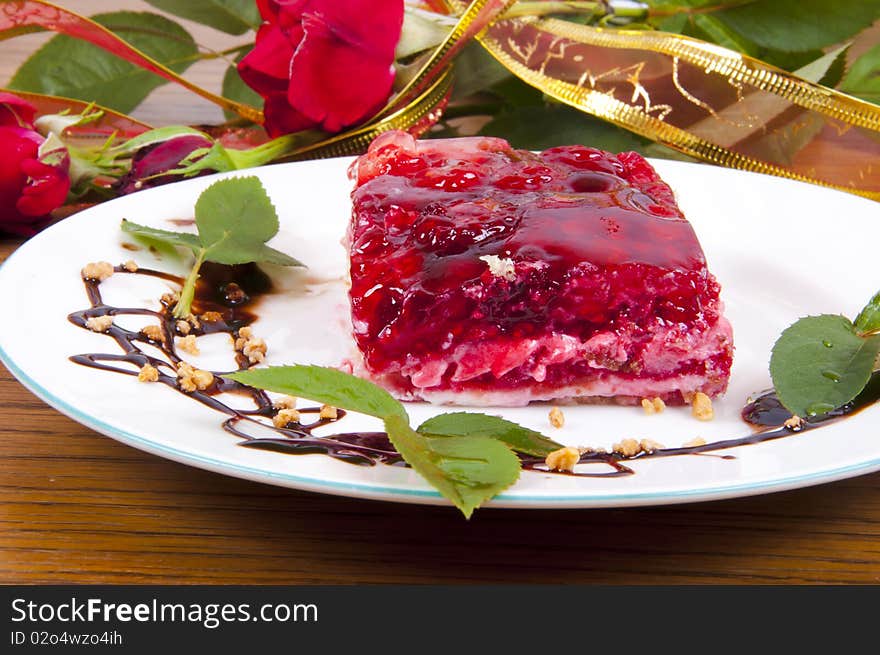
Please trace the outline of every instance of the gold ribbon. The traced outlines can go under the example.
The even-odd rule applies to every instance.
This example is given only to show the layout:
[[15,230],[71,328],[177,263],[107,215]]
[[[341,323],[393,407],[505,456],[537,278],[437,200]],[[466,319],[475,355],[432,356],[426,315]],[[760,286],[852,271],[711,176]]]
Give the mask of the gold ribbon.
[[[598,28],[557,19],[536,17],[502,18],[476,36],[485,49],[513,74],[553,98],[684,153],[717,164],[805,181],[880,200],[880,107],[808,81],[747,56],[688,37],[653,31]],[[461,13],[464,2],[446,0],[451,9]]]
[[[428,56],[416,75],[368,124],[290,151],[286,160],[350,155],[363,152],[376,135],[395,128],[420,134],[438,120],[448,100],[452,81],[452,59],[474,37],[486,50],[517,77],[555,99],[689,155],[724,166],[802,180],[880,200],[880,108],[730,50],[687,37],[662,32],[593,27],[553,18],[518,16],[513,0],[444,0],[460,19],[446,39]],[[41,28],[70,33],[104,47],[250,119],[260,122],[259,110],[221,98],[194,85],[139,52],[97,24],[43,0],[0,0],[0,39]]]

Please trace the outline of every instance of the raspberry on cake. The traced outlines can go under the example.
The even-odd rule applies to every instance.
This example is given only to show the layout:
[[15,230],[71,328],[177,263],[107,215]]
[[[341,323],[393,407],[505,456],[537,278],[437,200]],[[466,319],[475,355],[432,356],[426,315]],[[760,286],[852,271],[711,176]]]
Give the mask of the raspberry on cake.
[[681,213],[670,188],[641,156],[633,152],[616,155],[583,146],[554,147],[539,154],[512,149],[505,140],[485,137],[418,141],[400,131],[380,135],[354,166],[353,216],[349,229],[352,316],[355,341],[363,359],[360,372],[401,398],[443,403],[512,406],[542,400],[637,403],[643,398],[659,398],[669,404],[681,404],[699,391],[715,397],[726,389],[732,360],[732,329],[722,314],[718,283],[710,273],[693,228]]

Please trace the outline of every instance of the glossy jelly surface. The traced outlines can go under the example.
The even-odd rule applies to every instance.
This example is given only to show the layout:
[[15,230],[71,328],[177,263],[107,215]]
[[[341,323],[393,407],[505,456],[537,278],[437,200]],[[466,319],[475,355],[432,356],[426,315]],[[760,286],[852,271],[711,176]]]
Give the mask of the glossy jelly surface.
[[640,341],[646,342],[658,328],[686,330],[691,324],[710,325],[719,317],[718,285],[710,274],[694,231],[677,206],[672,192],[640,154],[630,153],[616,155],[583,146],[558,147],[536,154],[511,149],[504,140],[488,138],[417,141],[399,132],[381,136],[356,164],[353,216],[349,234],[352,285],[351,296],[355,336],[369,371],[386,373],[422,357],[454,350],[456,344],[525,339],[563,334],[585,341],[599,331],[623,331],[629,334],[627,359],[637,358]]

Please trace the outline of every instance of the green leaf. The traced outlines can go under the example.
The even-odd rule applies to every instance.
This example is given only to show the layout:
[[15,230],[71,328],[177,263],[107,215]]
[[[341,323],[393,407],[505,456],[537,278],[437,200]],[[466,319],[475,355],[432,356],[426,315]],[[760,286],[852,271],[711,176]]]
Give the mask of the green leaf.
[[223,376],[253,387],[304,398],[380,418],[399,417],[406,423],[407,415],[402,404],[391,396],[387,391],[370,382],[337,370],[313,365],[291,365],[247,370]]
[[[240,76],[236,65],[230,65],[225,72],[222,83],[222,95],[227,98],[249,105],[259,107],[263,105],[263,98],[243,81]],[[224,114],[227,119],[232,119],[237,118],[237,114],[224,109]],[[244,51],[236,58],[236,62],[240,61],[246,53]]]
[[794,52],[760,48],[756,58],[764,62],[788,71],[794,71],[798,69],[809,65],[824,56],[823,50],[807,50]]
[[836,86],[843,76],[846,66],[846,55],[849,48],[849,43],[827,53],[794,71],[801,78],[830,87]]
[[512,109],[521,106],[532,106],[543,107],[547,106],[547,101],[543,93],[534,87],[513,76],[509,76],[498,81],[489,89],[492,94],[498,97]]
[[259,261],[264,249],[264,244],[277,233],[279,225],[275,209],[258,177],[249,176],[221,180],[211,185],[200,194],[195,206],[195,218],[201,243],[206,251],[206,259],[218,263],[231,265]]
[[880,0],[756,0],[710,14],[741,36],[767,48],[790,51],[820,49],[848,39],[880,18]]
[[255,0],[187,0],[183,2],[179,0],[145,0],[151,5],[168,13],[206,25],[229,34],[238,35],[242,34],[249,30],[255,30],[261,25],[261,18]]
[[385,427],[391,442],[406,462],[445,497],[449,500],[468,518],[472,515],[473,510],[511,485],[518,479],[521,469],[519,458],[499,440],[485,437],[426,437],[413,430],[403,416],[391,416],[385,420]]
[[499,63],[481,46],[477,43],[469,43],[455,58],[455,78],[452,96],[453,100],[464,98],[485,90],[495,84],[512,76],[509,70]]
[[480,413],[457,412],[441,414],[425,421],[417,430],[421,434],[433,436],[458,437],[484,437],[496,439],[506,444],[515,451],[526,454],[543,457],[564,446],[535,431],[499,417]]
[[842,91],[876,104],[880,104],[880,43],[863,54],[854,61],[840,86]]
[[196,252],[201,249],[201,244],[197,235],[188,233],[176,232],[153,228],[135,223],[126,219],[122,220],[121,228],[124,232],[153,241],[156,241],[167,245],[184,247]]
[[591,117],[578,110],[562,105],[549,105],[545,106],[522,106],[504,112],[495,117],[481,129],[480,134],[505,138],[516,148],[535,150],[541,150],[555,146],[579,143],[614,152],[633,150],[640,151],[644,146],[645,142],[635,135],[603,121]]
[[[470,424],[476,433],[464,436],[451,427],[449,436],[424,435],[411,429],[405,408],[386,391],[370,382],[337,370],[316,366],[293,365],[241,371],[223,376],[252,387],[309,399],[382,419],[391,442],[406,462],[468,517],[476,507],[515,482],[521,469],[519,460],[497,435],[484,436],[479,432],[488,430],[495,417],[474,418]],[[536,449],[543,446],[546,439],[538,434],[497,418],[511,441]],[[434,422],[441,429],[451,421],[447,418]],[[459,421],[459,427],[467,424]]]
[[696,36],[735,51],[745,53],[753,56],[757,55],[758,48],[755,43],[732,30],[716,17],[709,14],[695,14],[691,19],[696,32]]
[[861,311],[855,321],[854,327],[860,335],[864,335],[875,332],[880,331],[880,292],[878,292]]
[[286,266],[296,266],[305,267],[303,263],[289,255],[268,246],[264,244],[261,248],[258,254],[257,262]]
[[802,318],[784,331],[774,345],[770,363],[770,371],[773,383],[780,400],[787,409],[797,416],[810,417],[824,414],[845,404],[857,396],[869,381],[875,359],[880,351],[880,334],[865,338],[856,334],[853,323],[840,315],[821,315]]
[[[688,9],[715,6],[725,3],[723,1],[715,0],[646,0],[646,3],[650,8],[663,10],[667,12],[675,10],[684,11]],[[728,3],[735,3],[739,0],[727,0]]]
[[[52,38],[29,58],[18,70],[10,83],[10,87],[15,89],[78,99],[99,104],[124,113],[130,112],[155,88],[166,83],[164,79],[123,60],[92,44],[64,35],[57,35]],[[93,16],[93,20],[106,27],[132,45],[176,72],[181,73],[199,58],[197,45],[189,33],[176,23],[158,14],[130,12],[117,12]]]

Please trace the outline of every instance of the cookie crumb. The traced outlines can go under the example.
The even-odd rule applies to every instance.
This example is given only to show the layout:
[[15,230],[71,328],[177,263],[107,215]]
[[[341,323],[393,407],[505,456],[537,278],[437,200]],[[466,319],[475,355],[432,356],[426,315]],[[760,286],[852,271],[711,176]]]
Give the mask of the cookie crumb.
[[703,446],[707,443],[705,439],[701,437],[696,437],[682,444],[682,448],[690,448]]
[[133,260],[128,260],[123,264],[123,268],[127,271],[133,273],[138,271],[138,267],[137,263]]
[[159,377],[159,373],[158,369],[149,364],[145,364],[140,370],[138,374],[137,379],[141,382],[149,383],[158,381]]
[[319,418],[322,419],[338,419],[338,411],[336,407],[329,405],[325,404],[320,407]]
[[650,439],[642,439],[639,443],[640,449],[646,453],[651,453],[663,449],[664,445],[654,440]]
[[139,331],[149,339],[156,342],[164,343],[165,339],[164,333],[160,325],[147,325]]
[[640,443],[636,439],[628,438],[616,443],[612,447],[612,451],[625,457],[632,457],[640,453],[642,450]]
[[189,364],[185,362],[181,362],[178,366],[177,370],[178,382],[180,389],[186,392],[202,391],[208,388],[214,382],[214,377],[211,372],[194,368]]
[[190,333],[192,328],[188,322],[184,320],[178,320],[175,325],[177,333],[181,335],[185,336]]
[[805,423],[803,419],[797,415],[793,415],[783,423],[784,427],[785,427],[793,431],[799,431],[803,429]]
[[182,351],[192,355],[199,355],[200,353],[195,335],[189,335],[182,338],[178,342],[178,347]]
[[242,354],[246,357],[251,364],[256,364],[264,361],[267,348],[265,341],[260,338],[253,338],[246,343],[242,350]]
[[580,452],[577,448],[569,447],[565,447],[554,451],[546,456],[545,463],[550,470],[562,471],[567,472],[572,472],[580,459]]
[[201,320],[205,322],[218,322],[223,320],[223,316],[219,312],[213,311],[209,311],[204,313],[200,315]]
[[214,382],[214,375],[209,371],[198,369],[193,370],[193,378],[199,390],[205,390]]
[[561,409],[557,407],[553,407],[550,411],[548,416],[550,424],[555,428],[563,428],[565,420],[564,415]]
[[273,418],[273,425],[278,428],[285,428],[290,423],[300,422],[300,413],[295,409],[285,408],[287,409],[281,409]]
[[234,342],[234,349],[242,354],[247,359],[250,364],[257,364],[264,361],[267,348],[265,341],[261,338],[255,337],[251,328],[245,325],[238,332],[238,336]]
[[108,331],[113,324],[113,317],[109,315],[93,317],[87,319],[85,325],[89,330],[102,333]]
[[705,393],[697,391],[692,398],[692,415],[699,420],[704,421],[711,421],[714,417],[714,411],[711,400]]
[[641,400],[641,405],[646,414],[651,414],[660,413],[664,410],[666,406],[663,400],[657,396],[651,399],[645,398]]
[[295,397],[289,396],[284,396],[272,402],[275,409],[296,409],[297,400]]
[[160,302],[167,307],[171,307],[177,304],[179,300],[179,292],[165,292],[160,298]]
[[114,269],[113,265],[105,261],[88,263],[81,271],[81,277],[86,280],[94,280],[102,282],[112,276],[114,272]]

